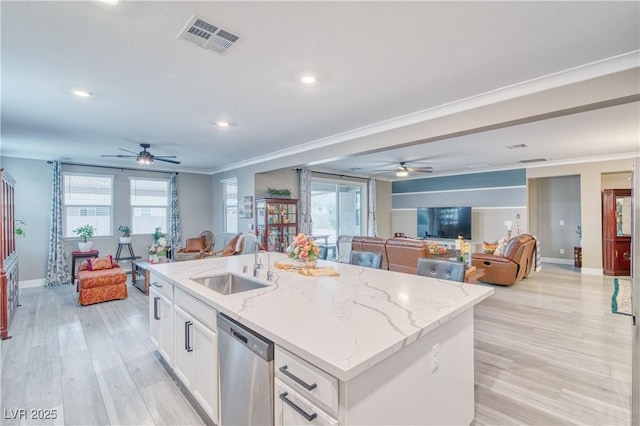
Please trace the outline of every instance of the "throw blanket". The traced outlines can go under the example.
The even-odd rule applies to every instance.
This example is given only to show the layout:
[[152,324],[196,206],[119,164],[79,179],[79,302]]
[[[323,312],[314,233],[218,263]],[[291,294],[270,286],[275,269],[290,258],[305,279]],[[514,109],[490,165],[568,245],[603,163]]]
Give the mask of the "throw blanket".
[[533,236],[535,243],[534,265],[534,271],[537,272],[541,271],[541,254],[540,243],[539,239],[535,236]]

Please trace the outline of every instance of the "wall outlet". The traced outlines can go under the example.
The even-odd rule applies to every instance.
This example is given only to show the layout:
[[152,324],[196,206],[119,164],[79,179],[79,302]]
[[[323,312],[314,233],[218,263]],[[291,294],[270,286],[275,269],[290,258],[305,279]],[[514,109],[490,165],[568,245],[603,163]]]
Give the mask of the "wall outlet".
[[565,252],[565,251],[562,247],[560,250],[560,254],[564,254]]
[[439,366],[439,343],[437,343],[432,347],[431,356],[431,373],[432,373],[438,370]]
[[564,220],[560,220],[559,224],[560,226],[564,226]]

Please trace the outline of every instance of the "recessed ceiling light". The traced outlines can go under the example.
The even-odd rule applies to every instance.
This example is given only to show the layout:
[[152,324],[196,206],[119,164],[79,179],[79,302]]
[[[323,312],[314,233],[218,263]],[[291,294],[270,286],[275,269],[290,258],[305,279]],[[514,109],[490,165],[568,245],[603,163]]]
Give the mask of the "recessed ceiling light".
[[229,127],[230,125],[231,124],[227,121],[216,121],[216,125],[219,127]]
[[93,96],[93,93],[89,91],[82,89],[75,89],[71,92],[75,95],[79,97],[89,97]]
[[306,75],[301,78],[301,81],[306,84],[312,84],[316,82],[317,80],[318,79],[314,76],[310,75]]
[[119,2],[119,0],[98,0],[101,2],[110,5],[117,5]]

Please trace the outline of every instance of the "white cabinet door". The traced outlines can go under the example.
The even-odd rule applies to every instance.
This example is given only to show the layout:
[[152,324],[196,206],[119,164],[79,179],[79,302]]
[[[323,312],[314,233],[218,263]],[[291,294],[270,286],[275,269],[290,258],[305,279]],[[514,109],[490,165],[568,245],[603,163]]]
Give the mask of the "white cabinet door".
[[214,422],[218,423],[218,397],[217,334],[205,326],[184,310],[176,305],[174,309],[175,327],[175,359],[174,372],[192,394],[204,410]]
[[217,362],[218,358],[217,347],[217,334],[206,327],[201,323],[194,319],[192,332],[194,361],[194,376],[191,381],[193,387],[192,392],[195,398],[200,404],[207,414],[218,424],[218,370]]
[[174,308],[174,325],[175,329],[174,336],[174,372],[187,388],[191,391],[192,385],[191,381],[195,374],[195,361],[193,351],[192,329],[193,325],[192,317],[185,311],[176,305]]
[[338,425],[338,421],[305,398],[298,394],[291,388],[276,378],[274,383],[275,389],[275,398],[274,405],[275,411],[274,415],[275,425],[280,426],[289,425],[293,426],[306,425]]
[[161,294],[155,288],[150,288],[149,299],[150,338],[161,355],[170,366],[173,366],[173,303]]

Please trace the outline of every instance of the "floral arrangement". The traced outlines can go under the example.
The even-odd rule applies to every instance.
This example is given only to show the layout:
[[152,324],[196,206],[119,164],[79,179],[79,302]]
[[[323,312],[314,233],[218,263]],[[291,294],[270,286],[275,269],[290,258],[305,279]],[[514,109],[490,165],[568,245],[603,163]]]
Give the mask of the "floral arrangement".
[[162,237],[161,236],[154,244],[149,247],[148,252],[151,255],[166,256],[167,252],[167,248],[168,244],[166,238]]
[[310,237],[302,233],[299,233],[287,249],[288,257],[295,260],[308,261],[317,261],[319,253],[319,248],[314,240]]
[[165,237],[165,234],[161,232],[161,227],[156,227],[154,232],[152,235],[154,239],[154,243],[148,248],[148,252],[150,255],[165,256],[167,253],[168,243]]

